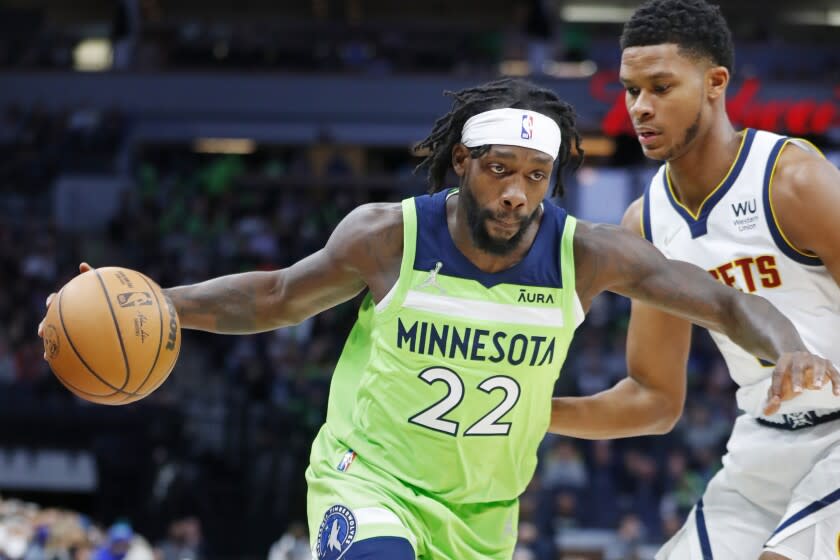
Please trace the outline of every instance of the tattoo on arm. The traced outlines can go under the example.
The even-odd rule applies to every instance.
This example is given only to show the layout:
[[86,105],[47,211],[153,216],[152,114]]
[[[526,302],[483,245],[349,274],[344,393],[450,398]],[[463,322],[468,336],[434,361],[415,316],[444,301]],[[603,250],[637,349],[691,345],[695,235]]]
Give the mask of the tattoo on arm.
[[222,333],[251,333],[266,329],[260,323],[257,305],[257,289],[250,276],[255,273],[248,273],[241,275],[225,276],[194,285],[167,289],[165,293],[172,301],[177,311],[182,324],[186,328],[195,328]]
[[734,289],[723,286],[703,270],[690,263],[667,259],[646,242],[610,226],[592,226],[590,239],[585,243],[595,285],[647,303],[706,328],[725,334],[734,342],[757,357],[775,361],[781,353],[805,350],[804,344],[792,323],[765,299],[758,296],[744,294]]
[[240,288],[233,286],[228,286],[223,288],[222,292],[217,300],[211,300],[211,305],[209,311],[215,315],[217,328],[222,331],[246,331],[255,330],[257,323],[254,289],[246,287]]
[[785,352],[808,351],[797,330],[788,318],[763,297],[735,292],[727,327],[723,332],[734,342],[757,357],[776,362],[781,354]]

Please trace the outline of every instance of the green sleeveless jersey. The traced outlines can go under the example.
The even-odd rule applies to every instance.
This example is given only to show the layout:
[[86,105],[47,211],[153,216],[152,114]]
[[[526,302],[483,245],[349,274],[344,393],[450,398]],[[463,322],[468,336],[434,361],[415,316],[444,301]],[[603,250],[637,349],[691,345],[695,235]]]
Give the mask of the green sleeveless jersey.
[[536,468],[538,447],[549,425],[552,393],[574,332],[584,315],[576,294],[573,249],[574,219],[554,204],[546,202],[539,231],[526,257],[512,268],[492,275],[479,270],[457,249],[448,230],[445,207],[447,192],[403,200],[404,249],[398,282],[376,306],[367,296],[341,355],[331,385],[326,425],[318,437],[326,437],[325,430],[366,461],[388,472],[416,490],[455,504],[492,502],[514,499],[524,491]]

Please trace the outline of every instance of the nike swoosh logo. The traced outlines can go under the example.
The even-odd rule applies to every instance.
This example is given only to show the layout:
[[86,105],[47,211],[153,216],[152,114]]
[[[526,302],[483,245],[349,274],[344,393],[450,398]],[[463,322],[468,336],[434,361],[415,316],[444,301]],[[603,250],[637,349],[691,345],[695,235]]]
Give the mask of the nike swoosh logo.
[[678,229],[674,229],[666,234],[663,240],[663,241],[665,245],[669,245],[674,239],[678,234],[680,230]]

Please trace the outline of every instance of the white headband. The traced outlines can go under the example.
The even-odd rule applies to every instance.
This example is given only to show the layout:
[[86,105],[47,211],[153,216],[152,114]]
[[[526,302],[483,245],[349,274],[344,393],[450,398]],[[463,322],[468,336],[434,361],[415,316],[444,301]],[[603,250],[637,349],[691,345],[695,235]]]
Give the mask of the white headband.
[[461,142],[468,147],[476,147],[484,145],[497,144],[518,146],[538,150],[556,159],[561,143],[561,135],[559,126],[554,120],[540,113],[524,109],[505,108],[486,111],[473,116],[466,121],[462,129]]

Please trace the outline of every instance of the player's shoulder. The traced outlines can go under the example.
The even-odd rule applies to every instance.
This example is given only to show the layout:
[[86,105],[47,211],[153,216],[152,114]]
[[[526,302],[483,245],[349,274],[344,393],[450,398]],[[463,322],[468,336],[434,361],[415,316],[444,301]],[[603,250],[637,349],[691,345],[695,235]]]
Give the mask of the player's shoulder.
[[830,183],[835,184],[840,175],[836,167],[830,162],[814,147],[799,141],[794,140],[786,143],[780,154],[773,173],[772,185],[774,202],[778,202],[782,205],[799,201],[806,201],[810,204],[815,203],[814,196],[819,197],[819,189]]
[[341,224],[346,234],[353,234],[357,237],[362,238],[372,236],[374,237],[385,234],[397,229],[401,231],[403,226],[403,218],[402,207],[400,203],[384,203],[379,202],[362,204],[351,211],[344,219]]
[[331,245],[348,258],[354,259],[360,255],[367,255],[378,259],[401,255],[403,244],[403,216],[401,203],[368,203],[359,206],[352,210],[338,225],[332,235],[330,241]]
[[833,212],[840,204],[840,171],[816,150],[788,140],[779,155],[768,187],[773,218],[788,244],[800,252],[815,253],[824,259],[833,254],[837,246],[832,237]]
[[620,225],[586,221],[578,219],[575,230],[574,247],[576,267],[585,267],[589,263],[599,261],[606,255],[612,254],[614,250],[628,239],[632,240],[635,236],[624,227]]
[[575,231],[575,247],[577,252],[578,247],[599,253],[601,249],[615,241],[616,239],[626,237],[628,234],[627,228],[622,225],[594,222],[577,219]]
[[644,207],[644,196],[640,196],[629,205],[624,214],[621,221],[621,227],[638,235],[644,237],[642,224],[642,220]]

